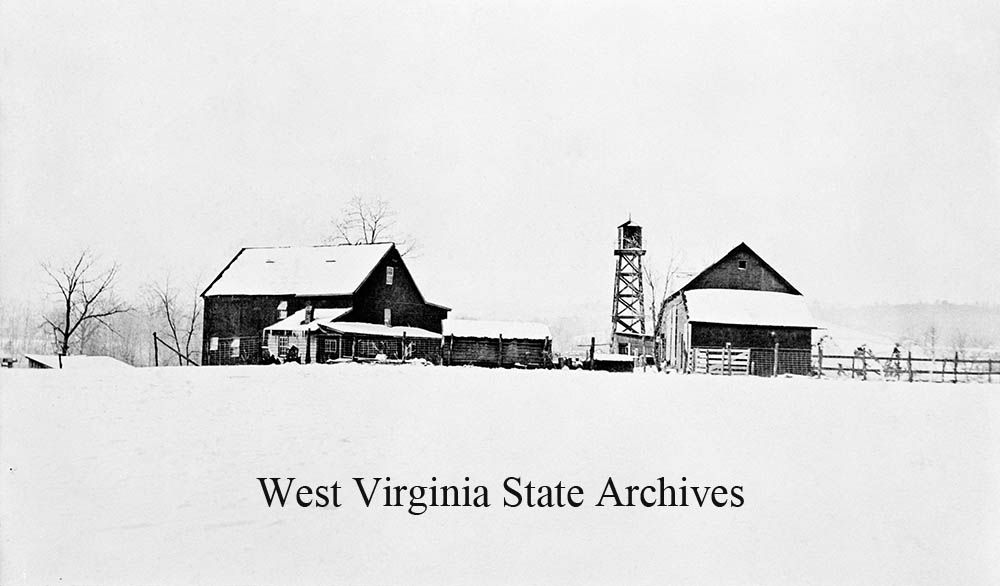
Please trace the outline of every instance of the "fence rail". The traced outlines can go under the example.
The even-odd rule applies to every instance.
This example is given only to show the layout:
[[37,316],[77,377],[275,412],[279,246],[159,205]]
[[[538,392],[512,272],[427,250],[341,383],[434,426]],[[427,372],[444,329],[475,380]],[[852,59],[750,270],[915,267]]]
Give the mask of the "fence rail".
[[974,359],[962,358],[957,352],[951,357],[936,357],[932,358],[914,357],[910,352],[906,355],[878,356],[871,354],[837,355],[824,355],[821,350],[814,358],[815,372],[821,376],[833,372],[842,377],[859,378],[866,381],[869,376],[892,380],[947,382],[1000,382],[1000,359]]
[[957,352],[954,356],[927,358],[907,355],[877,356],[871,353],[847,355],[825,355],[821,349],[815,353],[808,349],[764,348],[692,348],[687,357],[685,372],[710,374],[772,376],[788,374],[847,377],[866,380],[870,377],[886,380],[949,382],[1000,382],[1000,359],[963,358]]

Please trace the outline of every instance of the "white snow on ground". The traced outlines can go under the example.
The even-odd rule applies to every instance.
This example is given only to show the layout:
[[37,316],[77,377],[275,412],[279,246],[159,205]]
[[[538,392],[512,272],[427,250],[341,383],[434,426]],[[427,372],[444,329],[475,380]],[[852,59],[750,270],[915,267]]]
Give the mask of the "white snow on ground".
[[[1000,582],[1000,394],[998,384],[915,384],[559,371],[348,365],[139,369],[114,372],[0,370],[0,584],[225,584],[558,583],[809,584],[984,584]],[[350,477],[387,475],[397,483],[461,482],[466,475],[489,487],[491,508],[437,508],[415,517],[402,508],[364,508]],[[743,508],[594,508],[607,476],[622,484],[654,484],[660,475],[673,484],[744,486]],[[293,476],[308,483],[346,485],[340,509],[266,508],[257,476]],[[581,484],[585,506],[561,509],[503,508],[502,481],[512,474],[539,483]]]

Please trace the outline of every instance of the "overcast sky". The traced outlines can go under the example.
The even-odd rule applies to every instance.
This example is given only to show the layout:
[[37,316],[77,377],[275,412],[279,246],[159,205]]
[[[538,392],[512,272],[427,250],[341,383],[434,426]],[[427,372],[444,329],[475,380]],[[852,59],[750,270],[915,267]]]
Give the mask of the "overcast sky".
[[615,227],[629,216],[645,227],[650,263],[662,263],[677,249],[695,267],[745,240],[810,298],[835,302],[1000,301],[1000,4],[994,1],[957,3],[731,2],[573,2],[338,3],[212,2],[58,2],[9,0],[0,4],[0,114],[0,297],[30,296],[43,282],[38,260],[66,258],[85,245],[122,264],[123,285],[130,287],[163,274],[214,276],[242,245],[318,243],[328,231],[330,218],[354,195],[384,197],[398,209],[400,225],[422,242],[415,275],[428,296],[462,314],[512,318],[556,314],[583,303],[611,303]]

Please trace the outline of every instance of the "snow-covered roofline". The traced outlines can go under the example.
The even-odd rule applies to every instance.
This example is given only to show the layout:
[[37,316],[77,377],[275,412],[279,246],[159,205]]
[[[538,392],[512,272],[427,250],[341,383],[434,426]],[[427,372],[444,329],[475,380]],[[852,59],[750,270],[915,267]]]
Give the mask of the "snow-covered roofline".
[[491,321],[456,319],[448,319],[443,321],[443,334],[459,337],[484,338],[493,339],[501,336],[506,339],[522,339],[543,340],[551,337],[551,333],[547,325],[533,322]]
[[718,289],[695,289],[683,292],[688,314],[688,321],[695,322],[734,325],[748,325],[784,327],[797,327],[816,328],[816,322],[801,295],[773,292],[750,290]]
[[131,365],[109,356],[99,355],[70,355],[61,357],[61,362],[62,366],[60,368],[60,356],[55,355],[25,354],[25,357],[33,361],[44,365],[52,369],[93,370],[113,369],[122,368],[133,368]]
[[324,332],[333,333],[365,335],[400,338],[404,335],[409,338],[418,338],[441,339],[441,334],[419,328],[407,326],[388,326],[359,322],[343,322],[325,321],[319,324],[319,329]]

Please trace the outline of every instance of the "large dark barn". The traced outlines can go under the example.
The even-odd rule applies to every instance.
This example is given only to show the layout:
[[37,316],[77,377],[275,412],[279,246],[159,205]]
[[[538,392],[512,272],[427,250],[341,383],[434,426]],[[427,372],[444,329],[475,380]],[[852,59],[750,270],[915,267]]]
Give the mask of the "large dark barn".
[[256,363],[260,361],[264,330],[302,310],[330,315],[324,310],[337,309],[335,321],[413,327],[440,334],[449,308],[427,302],[417,287],[401,256],[392,243],[365,245],[244,248],[237,254],[204,291],[203,364]]
[[677,291],[669,296],[663,313],[666,359],[677,371],[767,375],[787,373],[809,374],[812,331],[816,326],[801,293],[748,246],[742,242],[715,263],[696,275]]

